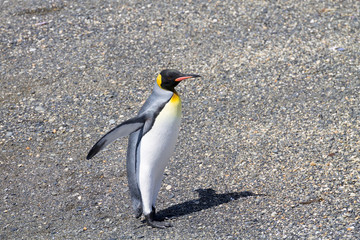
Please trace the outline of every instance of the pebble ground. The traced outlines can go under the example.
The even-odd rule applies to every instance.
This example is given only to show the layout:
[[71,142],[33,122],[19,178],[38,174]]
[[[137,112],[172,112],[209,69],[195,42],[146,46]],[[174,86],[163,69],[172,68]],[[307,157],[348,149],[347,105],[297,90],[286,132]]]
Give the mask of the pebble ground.
[[[335,1],[197,1],[104,1],[20,0],[15,2],[4,0],[0,5],[0,239],[360,239],[360,2],[355,0]],[[201,74],[203,78],[181,83],[177,88],[183,99],[183,121],[176,151],[166,172],[157,205],[160,215],[168,218],[173,227],[165,230],[149,228],[132,215],[125,171],[126,139],[121,139],[91,160],[84,159],[88,150],[108,130],[135,115],[150,93],[157,74],[164,68],[175,68],[187,73]]]

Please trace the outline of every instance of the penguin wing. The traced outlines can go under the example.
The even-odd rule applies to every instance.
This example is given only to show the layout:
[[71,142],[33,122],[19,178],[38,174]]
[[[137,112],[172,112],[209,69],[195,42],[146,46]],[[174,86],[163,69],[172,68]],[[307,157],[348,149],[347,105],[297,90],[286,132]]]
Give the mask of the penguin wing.
[[107,133],[92,147],[87,156],[86,159],[90,159],[94,156],[101,150],[114,141],[118,138],[126,136],[136,131],[142,127],[144,126],[146,119],[147,118],[143,115],[128,120],[122,123],[111,130]]

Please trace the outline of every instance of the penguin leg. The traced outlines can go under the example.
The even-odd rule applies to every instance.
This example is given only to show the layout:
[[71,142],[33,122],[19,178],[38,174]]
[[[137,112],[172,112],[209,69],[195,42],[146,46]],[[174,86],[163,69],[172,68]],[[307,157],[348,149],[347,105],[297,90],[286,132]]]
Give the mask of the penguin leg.
[[159,221],[164,221],[164,218],[159,218],[159,217],[156,213],[156,209],[153,205],[152,207],[152,211],[154,212],[154,220]]
[[156,228],[161,228],[163,229],[168,227],[172,227],[172,225],[170,223],[162,221],[156,221],[155,218],[155,209],[156,208],[152,207],[152,210],[150,214],[145,215],[145,218],[148,225],[153,227]]
[[136,183],[133,182],[135,181],[131,181],[131,176],[129,173],[128,176],[130,193],[132,204],[133,209],[135,217],[138,218],[142,215],[143,211],[142,207],[142,203],[140,191]]
[[137,203],[133,198],[133,206],[135,218],[138,218],[142,215],[142,211],[141,202],[139,202]]

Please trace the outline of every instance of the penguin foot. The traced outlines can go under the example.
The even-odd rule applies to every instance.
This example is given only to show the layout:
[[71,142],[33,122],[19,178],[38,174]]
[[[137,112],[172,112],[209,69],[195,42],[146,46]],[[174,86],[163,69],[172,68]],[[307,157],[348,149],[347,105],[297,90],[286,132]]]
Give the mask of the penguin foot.
[[141,212],[139,213],[135,212],[137,213],[134,213],[135,218],[139,218],[142,214]]
[[135,218],[139,218],[142,214],[142,208],[137,208],[134,212]]
[[163,229],[168,227],[172,227],[172,225],[170,223],[162,221],[158,221],[154,220],[155,218],[155,213],[153,210],[150,214],[146,215],[145,216],[146,221],[149,226],[156,228],[161,228]]
[[167,222],[159,221],[151,220],[149,217],[145,216],[147,224],[152,227],[157,228],[159,228],[164,229],[168,227],[172,227],[172,225],[171,224]]

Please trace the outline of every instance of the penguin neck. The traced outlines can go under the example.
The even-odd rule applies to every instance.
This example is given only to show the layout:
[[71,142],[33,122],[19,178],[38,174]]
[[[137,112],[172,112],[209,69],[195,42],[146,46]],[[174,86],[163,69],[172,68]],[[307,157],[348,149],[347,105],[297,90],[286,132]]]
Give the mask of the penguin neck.
[[173,92],[173,94],[170,100],[172,103],[181,103],[181,100],[179,95],[175,89]]
[[181,116],[181,109],[182,109],[181,105],[181,100],[176,90],[172,91],[163,89],[156,84],[155,84],[151,98],[152,99],[159,104],[166,104],[167,108],[167,112],[169,110],[174,114],[172,115],[178,118],[182,117]]
[[180,97],[178,93],[175,89],[173,91],[164,89],[160,87],[159,87],[157,83],[155,83],[153,91],[154,94],[159,97],[162,98],[168,99],[168,101],[174,105],[179,106],[180,106],[181,109],[181,101]]
[[156,83],[155,84],[153,90],[153,92],[159,95],[172,97],[174,95],[179,96],[176,90],[175,89],[169,90],[162,88]]

